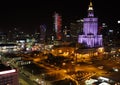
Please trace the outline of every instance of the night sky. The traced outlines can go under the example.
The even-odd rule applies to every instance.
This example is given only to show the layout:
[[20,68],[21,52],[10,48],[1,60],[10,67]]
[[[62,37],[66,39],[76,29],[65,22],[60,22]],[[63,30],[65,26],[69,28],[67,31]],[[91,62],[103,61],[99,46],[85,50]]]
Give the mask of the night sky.
[[[47,25],[47,29],[51,30],[53,26],[53,15],[55,11],[59,13],[62,17],[62,21],[63,25],[69,25],[69,23],[73,21],[87,16],[87,11],[89,3],[89,0],[35,0],[37,1],[33,0],[26,1],[18,0],[14,1],[8,0],[10,1],[1,1],[0,4],[0,31],[6,32],[15,28],[15,27],[19,29],[28,33],[32,33],[36,31],[36,29],[39,29],[40,24],[45,24]],[[115,21],[117,24],[117,20],[119,20],[120,19],[120,15],[119,11],[120,11],[119,7],[119,3],[118,0],[110,1],[112,0],[93,0],[92,3],[93,1],[94,12],[95,16],[99,18],[99,22],[105,22],[109,24],[110,25],[114,25]]]

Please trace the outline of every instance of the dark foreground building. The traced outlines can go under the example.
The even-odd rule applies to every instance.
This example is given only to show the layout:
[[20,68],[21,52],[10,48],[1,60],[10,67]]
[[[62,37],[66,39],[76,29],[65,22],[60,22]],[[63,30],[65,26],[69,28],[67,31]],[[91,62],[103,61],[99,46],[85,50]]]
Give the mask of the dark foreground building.
[[0,85],[19,85],[18,75],[18,71],[16,69],[12,69],[11,67],[3,65],[4,64],[0,64]]

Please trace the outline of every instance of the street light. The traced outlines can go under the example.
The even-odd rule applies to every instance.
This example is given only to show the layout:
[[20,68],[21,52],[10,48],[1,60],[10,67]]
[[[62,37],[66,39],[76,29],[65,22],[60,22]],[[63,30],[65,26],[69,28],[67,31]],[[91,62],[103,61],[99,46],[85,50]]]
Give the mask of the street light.
[[118,20],[118,24],[120,24],[120,20]]

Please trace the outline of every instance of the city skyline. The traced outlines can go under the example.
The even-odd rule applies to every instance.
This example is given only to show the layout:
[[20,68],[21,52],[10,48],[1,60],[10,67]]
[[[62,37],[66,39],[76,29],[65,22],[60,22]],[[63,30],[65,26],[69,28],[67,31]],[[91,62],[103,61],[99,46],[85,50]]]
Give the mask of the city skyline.
[[[1,10],[0,17],[0,31],[6,31],[11,30],[16,27],[21,29],[21,31],[30,32],[32,32],[32,34],[35,29],[39,29],[41,24],[46,24],[48,29],[52,31],[54,19],[53,18],[54,12],[58,12],[62,17],[62,21],[63,25],[69,25],[69,23],[75,20],[83,18],[87,16],[87,11],[89,3],[89,0],[85,1],[84,0],[74,1],[64,1],[62,0],[58,1],[54,0],[50,1],[45,1],[45,0],[38,3],[36,2],[17,2],[2,2],[0,6],[0,12]],[[118,1],[114,2],[101,0],[98,1],[92,0],[94,9],[94,13],[96,17],[98,17],[100,22],[105,22],[111,25],[115,25],[113,24],[118,22],[116,21],[119,20],[119,14],[118,12],[119,10],[117,2]]]

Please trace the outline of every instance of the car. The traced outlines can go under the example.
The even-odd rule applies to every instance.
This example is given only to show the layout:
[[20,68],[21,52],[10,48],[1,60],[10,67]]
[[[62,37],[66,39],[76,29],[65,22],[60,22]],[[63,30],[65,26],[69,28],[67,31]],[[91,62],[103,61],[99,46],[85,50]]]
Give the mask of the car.
[[99,66],[98,69],[103,69],[104,66]]

